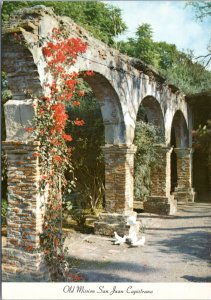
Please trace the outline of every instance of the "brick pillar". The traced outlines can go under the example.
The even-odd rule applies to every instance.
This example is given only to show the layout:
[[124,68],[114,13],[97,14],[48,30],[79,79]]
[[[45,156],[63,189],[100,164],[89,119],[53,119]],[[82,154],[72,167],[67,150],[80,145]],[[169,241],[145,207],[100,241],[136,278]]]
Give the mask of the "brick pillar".
[[40,199],[38,183],[39,181],[39,172],[38,159],[32,155],[37,152],[39,147],[39,142],[33,142],[7,141],[2,143],[7,155],[8,165],[8,205],[7,228],[7,238],[6,247],[3,248],[3,265],[2,269],[3,275],[3,281],[49,281],[49,276],[48,271],[44,261],[44,255],[39,251],[40,243],[39,235],[42,230],[42,225],[44,210],[43,201],[46,199]]
[[105,160],[105,213],[101,214],[99,221],[95,223],[95,233],[99,234],[108,235],[112,235],[115,230],[120,234],[124,234],[129,229],[126,226],[128,216],[134,215],[133,208],[133,186],[134,164],[134,155],[136,151],[136,146],[134,145],[126,146],[128,145],[107,145],[103,148]]
[[159,165],[151,169],[151,188],[150,195],[144,203],[144,211],[157,214],[173,214],[176,212],[177,208],[176,202],[173,197],[170,193],[171,189],[171,153],[173,148],[168,147],[160,145],[157,145],[157,150]]
[[177,187],[175,188],[174,195],[175,199],[179,202],[194,202],[195,197],[195,193],[192,187],[192,155],[193,151],[192,148],[175,148],[174,150],[177,156]]

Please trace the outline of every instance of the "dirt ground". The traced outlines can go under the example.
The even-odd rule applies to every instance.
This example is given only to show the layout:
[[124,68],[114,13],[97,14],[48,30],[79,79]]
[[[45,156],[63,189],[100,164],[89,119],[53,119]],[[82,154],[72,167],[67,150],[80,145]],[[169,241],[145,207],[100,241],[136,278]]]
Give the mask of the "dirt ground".
[[136,248],[131,248],[129,244],[118,245],[114,245],[111,238],[75,232],[68,233],[65,243],[69,250],[69,257],[73,266],[79,269],[85,281],[92,282],[211,282],[210,262],[211,260],[211,203],[191,203],[189,204],[179,205],[177,216],[161,216],[144,213],[139,214],[138,217],[142,222],[145,228],[144,234],[146,238],[146,242],[144,247]]
[[[151,214],[143,213],[138,214],[138,219],[140,219],[145,228],[144,233],[146,240],[145,247],[133,248],[129,244],[118,245],[114,245],[111,238],[89,234],[84,234],[71,230],[67,235],[65,243],[69,250],[69,259],[74,270],[77,269],[83,277],[85,282],[211,282],[210,261],[211,263],[211,203],[192,203],[184,205],[179,205],[177,214],[174,216],[160,216]],[[6,241],[4,236],[1,244],[4,246]]]

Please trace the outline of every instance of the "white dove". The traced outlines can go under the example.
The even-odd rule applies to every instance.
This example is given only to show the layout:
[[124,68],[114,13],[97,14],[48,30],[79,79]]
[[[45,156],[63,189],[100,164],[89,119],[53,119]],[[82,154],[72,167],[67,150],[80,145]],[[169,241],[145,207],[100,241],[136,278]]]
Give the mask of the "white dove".
[[117,234],[117,232],[114,232],[115,240],[114,244],[119,245],[120,245],[126,242],[126,236],[125,235],[122,237]]
[[134,232],[130,233],[127,237],[126,235],[126,238],[130,243],[136,242],[138,238],[137,239],[137,234]]
[[139,240],[133,241],[131,241],[131,246],[136,247],[144,246],[145,242],[145,236],[141,236],[143,237]]

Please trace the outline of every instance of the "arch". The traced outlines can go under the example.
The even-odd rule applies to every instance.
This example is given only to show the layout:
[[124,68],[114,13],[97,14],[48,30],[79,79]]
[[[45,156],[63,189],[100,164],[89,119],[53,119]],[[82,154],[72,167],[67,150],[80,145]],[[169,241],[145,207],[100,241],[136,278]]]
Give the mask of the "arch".
[[172,122],[171,129],[171,145],[172,145],[177,148],[187,148],[189,145],[189,134],[187,124],[184,116],[182,112],[183,111],[177,110],[174,115]]
[[95,71],[93,76],[85,76],[81,75],[82,78],[89,84],[98,100],[100,105],[103,121],[105,129],[105,144],[124,144],[126,139],[125,132],[125,125],[121,106],[118,95],[108,80],[101,74]]
[[[164,134],[165,130],[164,119],[160,104],[153,96],[146,96],[141,102],[138,112],[137,117],[137,121],[141,118],[141,114],[143,119],[142,120],[148,123],[150,123],[160,128]],[[144,110],[144,115],[142,111],[141,113],[141,108],[145,109]]]
[[[187,148],[189,143],[188,144],[189,136],[188,129],[186,121],[184,116],[181,110],[177,110],[174,115],[172,122],[171,129],[171,134],[170,143],[172,147],[177,148]],[[179,174],[178,173],[178,161],[177,156],[174,150],[174,148],[171,154],[171,192],[174,192],[178,184],[178,178]]]
[[[157,135],[159,131],[159,142],[161,142],[160,138],[165,132],[164,120],[160,104],[153,96],[148,96],[143,98],[139,107],[136,119],[135,140],[135,144],[137,147],[137,151],[135,155],[135,166],[134,177],[135,187],[134,185],[135,193],[135,204],[138,207],[147,201],[147,197],[151,191],[150,180],[151,182],[152,164],[150,158],[146,159],[146,155],[150,155],[151,158],[152,153],[149,154],[149,149],[153,149],[154,145],[158,143],[158,137]],[[156,126],[158,130],[152,132],[151,129]],[[152,141],[149,137],[149,133],[151,138],[153,137],[153,146]],[[143,124],[143,122],[150,124]],[[154,135],[156,131],[156,136]],[[147,145],[147,148],[144,147]]]

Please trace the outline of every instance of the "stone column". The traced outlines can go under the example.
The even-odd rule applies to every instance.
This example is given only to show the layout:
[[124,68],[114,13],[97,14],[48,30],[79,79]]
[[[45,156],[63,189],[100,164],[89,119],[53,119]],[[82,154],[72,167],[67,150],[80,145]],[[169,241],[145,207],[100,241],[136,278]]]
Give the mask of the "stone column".
[[120,234],[124,234],[129,231],[126,225],[128,216],[135,215],[133,211],[133,191],[134,159],[134,155],[136,151],[136,145],[107,145],[103,148],[105,160],[105,213],[101,214],[99,220],[95,224],[95,233],[105,235],[113,235],[113,232],[116,231]]
[[8,178],[8,205],[7,228],[7,238],[6,247],[3,248],[3,263],[2,267],[3,281],[49,281],[49,276],[48,271],[44,261],[43,253],[40,252],[40,240],[39,235],[42,230],[42,225],[44,210],[44,203],[45,199],[42,199],[39,194],[39,171],[38,158],[32,154],[37,152],[39,148],[39,143],[31,141],[26,142],[18,141],[7,141],[2,143],[5,151],[6,151],[8,163],[8,170],[7,174]]
[[151,169],[151,190],[150,195],[144,203],[144,211],[157,214],[173,214],[176,212],[177,208],[176,202],[173,197],[170,193],[171,189],[171,153],[173,149],[169,147],[158,145],[155,147],[157,148],[158,158],[159,165]]
[[177,187],[175,188],[174,195],[175,199],[179,202],[194,202],[195,197],[195,193],[193,188],[192,187],[192,155],[193,151],[192,148],[175,148],[174,150],[177,156]]

